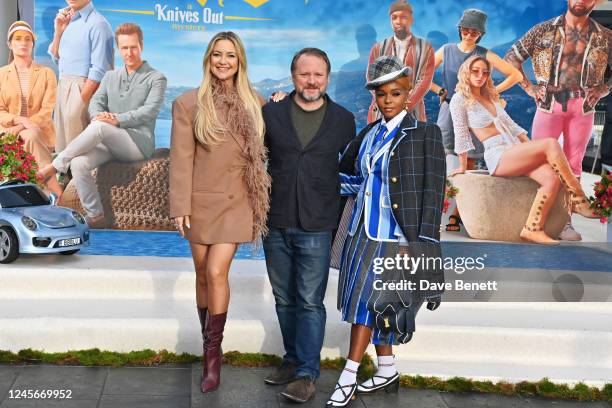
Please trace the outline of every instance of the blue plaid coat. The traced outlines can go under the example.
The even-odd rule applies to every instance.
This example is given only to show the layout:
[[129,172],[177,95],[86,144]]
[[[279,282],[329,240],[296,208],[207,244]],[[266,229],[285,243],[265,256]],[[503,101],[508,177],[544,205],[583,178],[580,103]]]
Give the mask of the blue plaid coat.
[[[412,257],[442,258],[440,242],[440,227],[444,197],[446,174],[445,153],[440,129],[437,125],[418,122],[410,115],[406,115],[392,143],[388,172],[389,192],[393,215],[399,224],[405,237],[409,244],[409,250]],[[380,123],[377,121],[367,125],[347,147],[340,160],[340,172],[356,176],[356,161],[361,143],[370,129]],[[427,270],[418,270],[416,278],[423,278],[433,282],[444,282],[443,262],[433,262]],[[429,298],[441,294],[442,290],[422,292],[422,297]]]

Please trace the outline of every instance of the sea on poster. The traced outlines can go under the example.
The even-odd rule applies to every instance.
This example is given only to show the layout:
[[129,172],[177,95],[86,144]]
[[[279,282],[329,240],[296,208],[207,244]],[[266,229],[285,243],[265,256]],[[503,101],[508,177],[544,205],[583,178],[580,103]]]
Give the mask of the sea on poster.
[[[176,96],[188,89],[198,86],[202,76],[202,58],[209,39],[217,32],[231,30],[240,35],[246,46],[250,79],[265,97],[276,90],[291,90],[289,66],[293,54],[302,47],[319,47],[329,54],[332,66],[329,96],[353,112],[359,129],[365,125],[367,109],[371,96],[363,87],[369,51],[374,43],[392,35],[387,7],[392,1],[368,0],[181,0],[154,1],[95,0],[93,5],[103,13],[114,28],[123,22],[135,22],[143,28],[145,41],[144,57],[154,67],[162,71],[168,78],[168,92],[156,127],[156,147],[168,147],[172,102]],[[441,0],[413,0],[414,15],[413,34],[429,39],[435,49],[448,42],[458,42],[457,22],[465,8],[478,8],[488,13],[487,32],[480,44],[503,56],[513,42],[534,25],[564,12],[565,2],[557,0],[477,0],[471,1]],[[38,62],[53,66],[46,51],[53,36],[53,19],[58,10],[66,6],[64,0],[35,0],[35,19],[38,38],[35,54]],[[529,129],[535,110],[534,101],[517,86],[504,94],[510,115],[524,128]],[[438,97],[430,92],[426,97],[428,119],[435,122]],[[119,64],[121,59],[117,53],[114,60]]]

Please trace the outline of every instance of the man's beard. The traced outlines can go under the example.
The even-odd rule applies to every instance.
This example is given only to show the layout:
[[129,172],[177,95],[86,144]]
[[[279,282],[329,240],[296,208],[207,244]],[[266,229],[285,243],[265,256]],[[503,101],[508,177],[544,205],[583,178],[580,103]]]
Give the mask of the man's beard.
[[314,95],[307,95],[305,91],[307,90],[305,89],[299,92],[298,93],[302,99],[308,102],[314,102],[318,100],[323,97],[324,92],[319,91],[317,87],[317,89],[318,93]]
[[571,14],[576,17],[582,17],[590,14],[593,9],[594,9],[595,5],[591,6],[590,8],[582,7],[581,6],[578,10],[576,6],[571,5],[572,0],[568,1],[570,2],[568,9]]
[[404,28],[400,28],[395,31],[395,35],[399,40],[403,40],[407,38],[408,34],[408,31]]

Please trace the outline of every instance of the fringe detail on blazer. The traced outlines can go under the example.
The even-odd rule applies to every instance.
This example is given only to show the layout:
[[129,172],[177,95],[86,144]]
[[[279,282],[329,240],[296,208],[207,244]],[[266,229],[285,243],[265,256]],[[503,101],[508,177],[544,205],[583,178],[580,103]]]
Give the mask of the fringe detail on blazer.
[[271,178],[266,169],[265,164],[268,158],[267,150],[263,143],[263,139],[257,133],[253,119],[245,107],[234,87],[227,87],[220,81],[214,80],[212,86],[215,107],[222,115],[227,132],[239,136],[244,142],[243,154],[246,165],[243,170],[246,187],[253,212],[253,231],[252,235],[253,241],[257,241],[268,233],[267,222],[267,216],[270,205]]

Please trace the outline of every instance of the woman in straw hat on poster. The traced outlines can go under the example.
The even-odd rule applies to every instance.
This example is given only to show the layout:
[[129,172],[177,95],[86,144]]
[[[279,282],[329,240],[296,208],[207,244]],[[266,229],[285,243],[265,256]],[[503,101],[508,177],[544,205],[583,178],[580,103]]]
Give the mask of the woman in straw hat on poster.
[[[36,37],[29,24],[24,21],[16,21],[9,28],[7,35],[7,42],[10,52],[8,65],[0,67],[0,132],[10,133],[16,135],[24,142],[24,148],[34,156],[39,168],[50,163],[55,142],[55,133],[52,121],[52,114],[55,102],[57,83],[55,73],[49,68],[35,63],[32,56]],[[58,197],[62,190],[55,178],[50,178],[47,183],[46,188]]]

